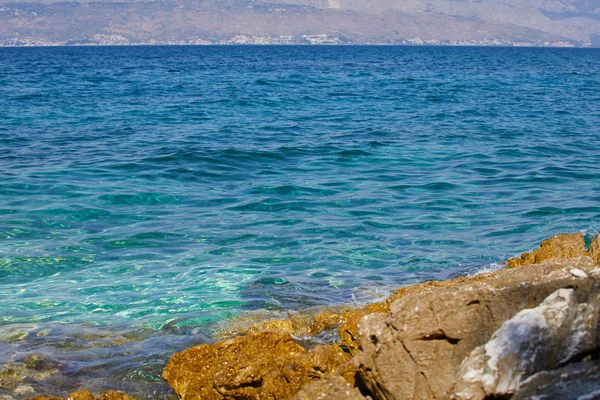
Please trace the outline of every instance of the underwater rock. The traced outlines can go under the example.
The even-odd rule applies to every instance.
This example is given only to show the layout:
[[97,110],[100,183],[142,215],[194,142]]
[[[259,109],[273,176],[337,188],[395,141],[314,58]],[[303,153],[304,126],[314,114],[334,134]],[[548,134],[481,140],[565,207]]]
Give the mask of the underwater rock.
[[520,257],[507,260],[509,269],[525,265],[537,264],[554,259],[566,259],[575,258],[588,255],[585,248],[584,234],[578,233],[566,234],[558,235],[543,241],[538,249],[529,253],[523,253]]
[[42,354],[31,354],[24,358],[22,362],[25,368],[32,369],[40,373],[45,373],[43,374],[50,375],[57,374],[62,367],[62,366],[59,362],[48,357]]
[[[449,397],[453,393],[455,378],[460,377],[460,366],[476,347],[484,345],[501,326],[522,310],[536,307],[545,299],[559,289],[568,288],[573,291],[574,307],[582,307],[582,315],[594,317],[581,320],[574,318],[570,326],[582,326],[580,333],[588,335],[573,341],[571,348],[574,353],[580,354],[595,346],[595,332],[597,321],[596,298],[599,292],[593,278],[582,279],[571,275],[570,269],[577,268],[585,272],[594,268],[590,257],[583,257],[565,262],[559,260],[481,275],[470,278],[461,278],[429,286],[421,285],[420,291],[412,291],[391,303],[389,312],[368,315],[359,324],[359,350],[354,358],[358,369],[357,378],[371,393],[375,399],[413,399]],[[560,357],[555,353],[556,361],[572,358],[576,355],[566,352]],[[538,372],[535,366],[530,373]]]
[[63,367],[61,363],[45,355],[32,353],[17,362],[8,362],[3,365],[4,369],[0,370],[0,395],[5,391],[18,396],[33,396],[40,393],[38,390],[44,383],[49,378],[62,372]]
[[135,400],[131,397],[125,393],[120,391],[110,391],[103,392],[98,396],[94,396],[91,392],[87,391],[83,391],[73,392],[69,394],[66,398],[61,397],[49,396],[38,396],[27,400]]
[[14,390],[20,382],[24,380],[26,377],[18,373],[18,371],[12,368],[4,368],[0,373],[0,389],[7,390]]
[[339,346],[320,345],[309,351],[294,341],[291,336],[270,332],[251,334],[220,342],[193,347],[173,355],[163,373],[164,377],[182,400],[199,399],[261,399],[265,398],[282,399],[289,398],[308,382],[322,378],[325,374],[331,372],[348,361],[351,357],[342,351]]

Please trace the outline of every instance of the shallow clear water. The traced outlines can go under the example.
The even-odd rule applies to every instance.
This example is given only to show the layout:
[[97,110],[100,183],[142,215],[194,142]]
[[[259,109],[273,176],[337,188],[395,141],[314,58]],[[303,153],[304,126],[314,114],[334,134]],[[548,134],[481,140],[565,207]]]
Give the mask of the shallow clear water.
[[598,176],[600,121],[600,50],[572,49],[454,48],[421,47],[291,47],[0,48],[0,323],[5,330],[33,322],[34,330],[69,322],[69,327],[100,326],[115,331],[142,329],[164,334],[165,328],[192,329],[254,309],[295,309],[375,299],[403,284],[471,273],[537,246],[542,239],[561,232],[583,231],[591,238],[600,224],[600,180]]

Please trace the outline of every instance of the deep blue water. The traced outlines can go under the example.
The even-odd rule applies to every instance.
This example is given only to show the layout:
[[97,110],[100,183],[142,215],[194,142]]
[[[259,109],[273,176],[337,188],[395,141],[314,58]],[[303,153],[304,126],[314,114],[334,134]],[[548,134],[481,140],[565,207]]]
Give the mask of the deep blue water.
[[164,326],[195,327],[257,309],[280,310],[374,300],[403,284],[473,273],[537,246],[542,239],[559,233],[581,231],[591,237],[600,227],[600,50],[418,47],[216,47],[34,48],[0,49],[0,323],[5,331],[26,323],[38,330],[61,322],[73,327],[95,325],[124,330],[148,328],[159,333]]

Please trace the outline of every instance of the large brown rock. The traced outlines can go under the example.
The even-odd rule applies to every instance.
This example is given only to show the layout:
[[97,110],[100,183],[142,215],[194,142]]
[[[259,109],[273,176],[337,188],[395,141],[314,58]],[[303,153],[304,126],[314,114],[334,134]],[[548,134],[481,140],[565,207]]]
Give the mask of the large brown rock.
[[291,397],[303,386],[311,381],[316,380],[346,363],[350,357],[337,346],[318,346],[310,351],[293,341],[292,336],[269,332],[251,334],[210,345],[206,344],[190,348],[174,355],[163,372],[163,376],[181,399],[187,400],[196,399],[210,400],[217,399],[285,399]]
[[[369,304],[361,309],[354,309],[345,311],[342,315],[341,320],[343,321],[338,329],[341,340],[341,344],[345,346],[352,355],[354,356],[359,346],[358,335],[359,337],[359,323],[366,315],[377,313],[387,313],[392,303],[397,300],[412,293],[416,293],[438,287],[442,287],[448,285],[448,281],[430,281],[419,284],[403,287],[398,290],[384,301]],[[478,279],[476,276],[472,278],[457,278],[451,282],[457,283],[467,279],[469,280]]]
[[508,267],[513,268],[525,265],[537,264],[554,259],[568,259],[580,257],[588,255],[585,248],[584,234],[578,233],[573,234],[566,234],[558,235],[543,241],[538,249],[529,253],[524,253],[519,257],[508,260]]
[[[462,362],[469,356],[474,349],[485,344],[500,327],[522,310],[539,306],[542,301],[559,289],[568,288],[573,290],[573,300],[577,305],[593,303],[598,293],[596,279],[592,277],[593,262],[589,256],[570,260],[555,261],[487,274],[428,285],[420,285],[419,291],[413,290],[398,298],[392,303],[388,312],[368,315],[359,323],[359,350],[355,358],[359,379],[376,399],[412,399],[445,398],[452,395]],[[586,346],[580,346],[580,351],[595,346],[595,325],[594,321],[584,321],[593,331]]]

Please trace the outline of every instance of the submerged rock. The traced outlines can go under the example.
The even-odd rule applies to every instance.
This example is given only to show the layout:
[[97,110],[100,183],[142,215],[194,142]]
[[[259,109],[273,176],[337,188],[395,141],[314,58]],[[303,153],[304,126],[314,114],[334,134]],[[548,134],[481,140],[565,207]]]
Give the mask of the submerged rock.
[[50,375],[57,374],[62,367],[61,363],[46,356],[42,354],[31,354],[26,357],[22,361],[25,368],[33,369],[38,372],[46,375]]
[[66,398],[61,397],[49,396],[38,396],[27,400],[135,400],[131,397],[125,393],[120,391],[110,391],[102,392],[99,396],[94,396],[91,392],[87,391],[83,391],[73,392],[69,394]]
[[210,345],[206,344],[190,348],[174,355],[163,372],[163,376],[181,399],[283,399],[291,397],[303,386],[311,381],[322,378],[325,374],[333,371],[351,358],[337,346],[320,345],[309,351],[294,341],[291,336],[270,332],[251,334]]
[[39,389],[44,383],[48,379],[61,373],[64,368],[61,363],[45,355],[33,353],[28,355],[17,362],[9,362],[4,364],[4,369],[0,370],[0,396],[4,391],[20,398],[26,396],[34,396],[40,393]]

